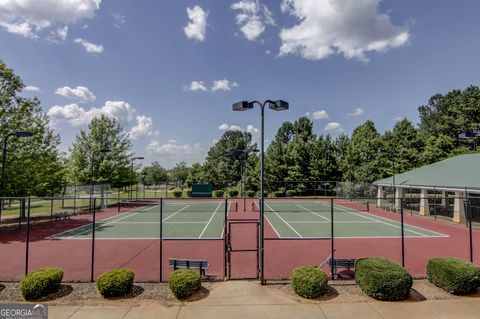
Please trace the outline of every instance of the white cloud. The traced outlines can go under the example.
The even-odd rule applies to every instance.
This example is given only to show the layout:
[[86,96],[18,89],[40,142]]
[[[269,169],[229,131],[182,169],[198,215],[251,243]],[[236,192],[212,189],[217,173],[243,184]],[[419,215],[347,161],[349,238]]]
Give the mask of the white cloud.
[[56,31],[56,35],[62,40],[65,40],[67,38],[69,29],[68,26],[64,26],[62,27],[58,27]]
[[192,81],[189,85],[185,85],[184,88],[184,90],[189,91],[208,91],[208,89],[204,83],[203,81]]
[[311,118],[314,120],[318,120],[327,119],[329,118],[328,113],[324,110],[318,110],[311,113],[307,111],[306,116]]
[[77,38],[73,40],[75,41],[73,42],[78,43],[82,45],[88,53],[102,53],[104,49],[102,45],[92,43],[80,38]]
[[140,115],[136,117],[137,125],[133,127],[132,128],[129,135],[132,140],[135,140],[142,137],[147,136],[151,136],[153,133],[152,129],[153,123],[152,118],[144,115]]
[[273,14],[271,12],[266,6],[262,4],[257,0],[241,0],[231,5],[231,9],[238,11],[240,11],[235,17],[237,25],[240,27],[240,30],[245,37],[246,38],[251,41],[255,41],[265,30],[265,25],[275,25],[275,22],[273,18]]
[[188,39],[195,39],[202,42],[205,38],[208,13],[204,11],[201,7],[197,5],[192,8],[187,7],[187,13],[189,21],[187,26],[183,28],[186,35]]
[[94,118],[103,114],[116,119],[123,127],[131,126],[134,121],[134,114],[136,111],[130,104],[124,101],[106,101],[104,106],[98,107],[93,107],[87,110],[75,103],[63,106],[53,106],[47,113],[53,122],[54,126],[58,122],[64,121],[74,126],[86,125]]
[[348,116],[351,116],[356,117],[361,115],[365,112],[364,111],[362,108],[358,107],[359,108],[356,108],[354,112],[350,113],[347,113]]
[[36,38],[40,30],[59,24],[73,24],[84,19],[94,18],[95,13],[100,7],[101,0],[4,0],[0,0],[0,27],[2,27],[8,32],[18,34],[27,37]]
[[257,134],[259,133],[259,129],[250,124],[248,126],[247,124],[246,131],[252,134]]
[[188,85],[184,85],[183,89],[187,91],[209,91],[213,92],[222,91],[229,91],[233,89],[231,88],[239,87],[238,83],[234,81],[230,81],[226,79],[221,79],[223,80],[214,80],[211,87],[210,88],[206,85],[204,81],[193,81]]
[[78,86],[75,88],[71,88],[67,86],[63,86],[65,87],[59,88],[56,90],[55,94],[58,95],[71,99],[77,100],[81,102],[91,102],[95,101],[96,98],[94,94],[86,87],[82,86]]
[[189,165],[190,165],[196,162],[203,162],[206,156],[207,151],[202,145],[198,143],[192,144],[187,144],[169,143],[163,144],[156,140],[152,140],[147,147],[147,152],[152,155],[159,155],[159,161],[167,167],[173,167],[177,163],[181,161],[185,161]]
[[215,80],[213,83],[213,87],[212,85],[211,90],[212,92],[221,91],[230,91],[232,88],[237,87],[239,86],[237,82],[230,82],[230,81],[226,79],[221,79],[223,80]]
[[114,24],[113,24],[115,28],[120,29],[122,25],[126,23],[126,16],[117,13],[112,15],[114,19]]
[[298,54],[307,59],[316,60],[325,58],[332,54],[342,54],[348,59],[355,58],[364,61],[368,60],[365,54],[370,51],[384,52],[391,48],[400,47],[408,42],[410,35],[407,28],[393,25],[387,13],[378,13],[380,0],[283,0],[281,7],[283,12],[288,12],[299,20],[299,23],[291,28],[283,29],[280,33],[282,44],[280,48],[280,55]]
[[222,123],[218,128],[219,130],[224,131],[242,131],[242,128],[240,126],[236,125],[229,125],[225,123]]
[[340,123],[336,122],[330,122],[325,126],[324,130],[330,133],[340,133],[344,131],[342,126]]
[[29,85],[23,88],[24,91],[35,92],[40,92],[40,88],[36,86]]

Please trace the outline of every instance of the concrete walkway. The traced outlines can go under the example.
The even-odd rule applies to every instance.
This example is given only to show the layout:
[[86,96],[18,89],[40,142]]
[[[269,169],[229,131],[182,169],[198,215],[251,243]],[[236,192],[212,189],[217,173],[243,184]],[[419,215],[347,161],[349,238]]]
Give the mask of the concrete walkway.
[[278,290],[262,287],[256,282],[226,282],[219,284],[207,297],[202,300],[165,306],[153,301],[143,301],[132,306],[119,304],[115,306],[111,305],[93,306],[80,305],[72,306],[67,305],[49,306],[49,319],[78,319],[82,318],[123,319],[145,319],[149,318],[178,319],[190,318],[201,319],[222,319],[239,318],[243,319],[258,318],[286,319],[299,318],[331,319],[344,318],[367,319],[426,318],[444,319],[448,318],[457,319],[480,318],[480,298],[463,298],[447,300],[432,300],[417,302],[378,302],[373,300],[366,302],[335,302],[331,300],[327,302],[300,302]]

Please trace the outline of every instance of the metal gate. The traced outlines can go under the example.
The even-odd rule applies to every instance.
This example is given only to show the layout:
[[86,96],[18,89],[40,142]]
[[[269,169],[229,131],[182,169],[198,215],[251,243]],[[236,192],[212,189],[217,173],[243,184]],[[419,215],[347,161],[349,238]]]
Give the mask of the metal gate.
[[228,228],[226,254],[228,269],[228,274],[227,278],[230,280],[247,279],[259,279],[259,221],[242,219],[243,220],[228,220]]

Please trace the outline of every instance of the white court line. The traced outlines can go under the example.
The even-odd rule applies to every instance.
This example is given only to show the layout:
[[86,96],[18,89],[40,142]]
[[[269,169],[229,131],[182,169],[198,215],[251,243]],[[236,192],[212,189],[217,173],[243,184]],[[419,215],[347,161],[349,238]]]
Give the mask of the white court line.
[[214,212],[210,218],[208,222],[201,233],[198,238],[200,239],[210,224],[216,214],[222,203],[221,201],[218,206],[216,208]]
[[225,230],[227,226],[228,220],[228,216],[230,212],[230,210],[231,202],[228,202],[227,215],[227,223],[224,223],[224,227],[222,228],[222,232],[220,238],[224,238]]
[[164,222],[172,217],[176,215],[185,209],[191,206],[189,205],[186,206],[177,211],[171,215],[163,219],[162,222]]
[[[154,221],[144,222],[140,221],[136,222],[118,222],[114,221],[113,224],[160,224],[160,222]],[[201,221],[197,222],[193,221],[194,222],[176,221],[178,222],[162,222],[162,224],[204,224],[208,223],[206,221],[200,222]]]
[[[279,238],[284,238],[281,236],[280,235],[271,222],[266,215],[265,218],[271,226],[278,237]],[[295,238],[297,238],[296,236]]]
[[[387,218],[382,217],[370,214],[371,213],[364,213],[374,217],[374,218],[369,217],[362,214],[353,212],[343,208],[337,206],[337,209],[343,210],[345,212],[370,220],[390,226],[399,229],[402,227],[391,223],[393,222],[398,224],[399,222],[398,221],[394,221]],[[404,228],[405,231],[408,231],[416,234],[421,236],[422,237],[450,237],[450,236],[433,231],[432,231],[408,224],[405,224],[405,226],[418,229],[419,230],[431,233],[437,234],[437,236],[434,236],[426,234],[420,233],[410,229]],[[380,220],[381,219],[391,222],[390,223]]]
[[[322,221],[289,221],[289,223],[300,224],[329,224],[332,222]],[[368,223],[379,223],[376,221],[335,221],[334,224],[353,224],[357,223],[361,224]]]
[[264,203],[268,208],[272,210],[273,213],[277,215],[277,217],[278,217],[291,229],[301,238],[303,238],[303,236],[294,229],[292,225],[291,225],[276,212],[271,206],[266,203]]
[[317,213],[311,210],[299,205],[296,205],[296,206],[309,212],[323,219],[324,219],[329,222],[331,221],[330,219],[320,215],[320,214]]

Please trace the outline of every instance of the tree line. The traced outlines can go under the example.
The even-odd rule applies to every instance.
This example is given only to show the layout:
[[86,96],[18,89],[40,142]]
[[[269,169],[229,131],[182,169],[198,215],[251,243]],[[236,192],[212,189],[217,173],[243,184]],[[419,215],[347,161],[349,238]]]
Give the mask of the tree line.
[[[81,130],[76,136],[67,154],[59,152],[60,136],[51,129],[48,116],[44,113],[37,98],[27,98],[20,95],[25,83],[6,65],[0,61],[0,138],[1,146],[9,135],[6,154],[5,176],[2,181],[2,196],[47,196],[60,193],[65,184],[110,184],[116,188],[124,187],[141,181],[145,185],[159,185],[166,181],[180,181],[187,187],[194,183],[204,182],[213,184],[216,189],[240,188],[244,172],[248,190],[258,190],[260,170],[258,147],[249,132],[235,131],[226,131],[209,150],[204,162],[189,166],[184,162],[177,163],[173,169],[165,169],[157,160],[139,171],[128,134],[115,119],[102,115],[93,119],[86,130]],[[373,122],[369,120],[355,128],[351,135],[341,134],[336,137],[326,134],[314,134],[314,122],[305,116],[291,122],[284,122],[279,128],[265,155],[265,174],[267,182],[286,181],[345,181],[369,183],[393,174],[392,159],[396,160],[395,174],[457,155],[479,151],[479,136],[469,139],[461,138],[462,133],[480,132],[480,89],[474,85],[463,90],[456,90],[432,96],[427,103],[418,108],[420,121],[417,125],[406,119],[399,120],[390,131],[379,133]],[[27,131],[34,134],[30,137],[17,137],[14,132]],[[303,183],[295,183],[294,190],[300,191],[307,186]],[[3,146],[0,152],[3,158]]]

